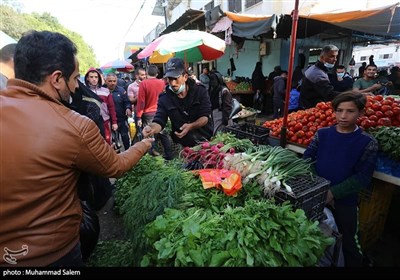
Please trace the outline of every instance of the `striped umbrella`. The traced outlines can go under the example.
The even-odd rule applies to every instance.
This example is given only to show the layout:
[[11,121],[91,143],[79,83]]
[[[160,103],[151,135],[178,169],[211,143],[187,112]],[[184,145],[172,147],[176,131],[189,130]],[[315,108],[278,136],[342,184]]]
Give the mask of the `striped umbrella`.
[[150,62],[156,58],[163,63],[173,56],[181,58],[186,62],[196,62],[204,60],[215,60],[223,55],[226,47],[225,42],[221,39],[212,34],[206,32],[195,30],[181,30],[176,32],[172,32],[161,36],[144,48],[137,56],[140,59],[149,57]]

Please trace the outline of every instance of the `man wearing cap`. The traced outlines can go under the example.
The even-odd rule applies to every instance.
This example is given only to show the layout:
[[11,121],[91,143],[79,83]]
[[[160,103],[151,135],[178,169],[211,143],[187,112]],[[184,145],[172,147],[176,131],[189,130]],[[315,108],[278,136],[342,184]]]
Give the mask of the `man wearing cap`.
[[197,84],[193,79],[189,78],[188,74],[185,68],[183,60],[179,58],[172,58],[167,62],[165,75],[168,80],[169,86],[166,87],[166,91],[159,96],[157,110],[152,123],[144,127],[143,132],[144,137],[151,136],[160,132],[165,127],[169,116],[172,126],[172,131],[171,136],[173,141],[189,147],[195,146],[198,142],[210,139],[213,132],[213,125],[211,119],[211,104],[207,90],[202,84]]

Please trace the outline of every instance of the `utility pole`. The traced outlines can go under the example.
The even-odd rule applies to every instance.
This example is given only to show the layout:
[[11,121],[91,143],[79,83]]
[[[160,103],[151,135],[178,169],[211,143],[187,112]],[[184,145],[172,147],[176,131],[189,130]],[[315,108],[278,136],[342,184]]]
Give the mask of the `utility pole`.
[[168,26],[167,15],[166,13],[168,4],[168,0],[163,0],[162,6],[163,8],[164,14],[165,24],[165,28],[169,27]]

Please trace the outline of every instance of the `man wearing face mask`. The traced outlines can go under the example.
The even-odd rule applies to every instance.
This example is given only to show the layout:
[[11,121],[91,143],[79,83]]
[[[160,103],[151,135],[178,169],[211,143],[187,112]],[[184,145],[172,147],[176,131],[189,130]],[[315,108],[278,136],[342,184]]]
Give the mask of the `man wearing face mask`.
[[346,71],[346,69],[344,65],[338,65],[336,69],[336,73],[332,74],[329,75],[329,77],[330,81],[333,86],[335,91],[339,92],[343,92],[349,90],[351,90],[353,86],[353,79]]
[[311,66],[305,71],[304,76],[302,81],[302,85],[300,95],[300,107],[304,109],[315,107],[316,104],[323,101],[331,101],[339,92],[335,91],[333,86],[330,81],[328,75],[328,70],[331,70],[334,66],[336,62],[339,49],[333,45],[328,45],[322,48],[319,60],[315,64]]
[[165,75],[168,80],[168,85],[165,92],[160,95],[158,100],[157,111],[151,124],[144,127],[142,136],[147,137],[159,133],[166,125],[168,118],[171,120],[172,128],[171,136],[174,142],[191,147],[202,141],[210,139],[213,133],[213,126],[211,118],[211,105],[207,90],[202,84],[197,84],[193,79],[189,78],[182,59],[178,58],[171,58],[166,65],[166,71]]
[[0,266],[30,266],[75,267],[83,265],[79,238],[79,230],[82,217],[82,211],[77,191],[77,183],[82,171],[105,177],[119,177],[132,168],[150,148],[153,139],[145,139],[119,154],[105,141],[95,123],[90,119],[68,108],[71,97],[78,87],[79,73],[79,63],[77,59],[77,48],[71,40],[62,34],[48,31],[31,31],[23,36],[17,44],[14,57],[15,69],[15,79],[10,79],[6,90],[0,91],[0,132],[1,138],[0,153],[1,219],[0,242],[4,257],[0,259]]

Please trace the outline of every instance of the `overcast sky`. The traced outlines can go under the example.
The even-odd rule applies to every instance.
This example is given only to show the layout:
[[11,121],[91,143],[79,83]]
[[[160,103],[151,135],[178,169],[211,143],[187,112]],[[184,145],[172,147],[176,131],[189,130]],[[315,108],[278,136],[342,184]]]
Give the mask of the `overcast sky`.
[[22,12],[30,13],[34,11],[39,13],[48,12],[53,16],[57,18],[59,22],[67,28],[82,35],[86,43],[93,47],[96,56],[101,65],[118,58],[122,59],[125,42],[143,42],[143,36],[148,34],[159,22],[165,22],[163,17],[151,15],[156,0],[15,0],[14,1],[23,3]]

